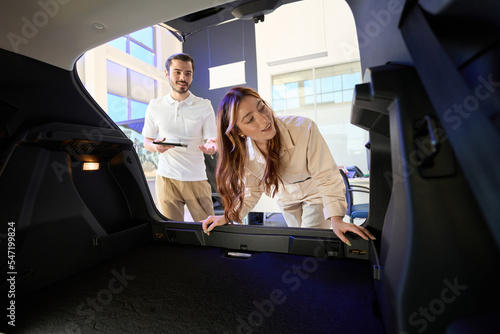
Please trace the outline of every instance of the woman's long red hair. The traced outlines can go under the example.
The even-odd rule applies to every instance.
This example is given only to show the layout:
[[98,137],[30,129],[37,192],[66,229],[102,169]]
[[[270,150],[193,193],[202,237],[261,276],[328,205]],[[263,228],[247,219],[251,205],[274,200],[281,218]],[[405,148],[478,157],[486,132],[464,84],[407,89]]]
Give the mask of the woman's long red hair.
[[[224,216],[228,222],[235,221],[242,223],[239,214],[243,207],[245,192],[245,164],[247,157],[245,139],[238,135],[238,129],[236,125],[236,117],[238,108],[241,101],[247,96],[252,96],[260,100],[263,100],[256,91],[250,88],[242,87],[233,87],[225,96],[222,100],[219,106],[217,116],[217,131],[218,161],[216,171],[216,180],[219,193],[222,199],[225,210]],[[266,166],[263,179],[260,181],[264,186],[264,190],[274,196],[278,189],[281,179],[278,173],[280,165],[279,153],[281,146],[279,129],[276,125],[276,120],[273,114],[273,120],[276,130],[276,135],[268,142],[268,153],[265,157],[266,161]]]

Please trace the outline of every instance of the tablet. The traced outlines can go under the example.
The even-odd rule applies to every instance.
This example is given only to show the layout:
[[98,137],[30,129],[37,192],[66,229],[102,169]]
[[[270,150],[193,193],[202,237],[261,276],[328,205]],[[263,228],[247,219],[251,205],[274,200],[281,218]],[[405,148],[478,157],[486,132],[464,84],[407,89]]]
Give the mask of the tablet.
[[188,145],[179,143],[163,142],[159,142],[153,141],[153,144],[156,144],[169,146],[186,147],[188,147],[186,146]]

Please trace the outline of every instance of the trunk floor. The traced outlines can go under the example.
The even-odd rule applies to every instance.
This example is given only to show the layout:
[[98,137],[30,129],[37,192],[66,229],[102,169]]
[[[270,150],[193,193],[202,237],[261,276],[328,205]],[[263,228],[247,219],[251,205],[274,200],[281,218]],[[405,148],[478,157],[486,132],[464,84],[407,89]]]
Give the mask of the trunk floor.
[[15,330],[7,333],[227,333],[385,333],[378,315],[374,290],[368,261],[317,259],[313,257],[268,253],[256,253],[249,259],[227,258],[224,249],[181,245],[154,242],[94,267],[23,298],[19,298]]

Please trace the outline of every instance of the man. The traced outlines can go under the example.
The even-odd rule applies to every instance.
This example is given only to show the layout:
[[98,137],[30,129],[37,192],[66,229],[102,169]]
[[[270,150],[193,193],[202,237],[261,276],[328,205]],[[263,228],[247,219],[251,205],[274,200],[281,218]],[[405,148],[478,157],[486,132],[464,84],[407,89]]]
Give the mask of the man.
[[[211,187],[207,180],[203,153],[213,155],[217,149],[215,144],[216,130],[215,115],[210,101],[197,97],[189,91],[193,79],[194,61],[188,54],[180,53],[171,56],[167,59],[165,74],[169,81],[171,88],[170,94],[151,101],[146,112],[144,127],[142,133],[145,137],[144,146],[149,152],[159,152],[159,162],[156,179],[156,191],[157,205],[161,213],[168,218],[177,221],[184,221],[184,205],[186,205],[195,222],[214,214]],[[175,143],[188,146],[184,147],[152,143],[154,142]]]

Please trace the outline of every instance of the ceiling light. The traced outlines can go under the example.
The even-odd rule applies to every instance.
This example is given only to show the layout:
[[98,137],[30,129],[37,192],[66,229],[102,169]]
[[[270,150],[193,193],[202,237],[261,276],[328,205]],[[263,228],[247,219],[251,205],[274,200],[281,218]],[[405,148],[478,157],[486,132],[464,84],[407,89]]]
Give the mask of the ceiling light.
[[92,25],[95,29],[100,30],[106,29],[105,28],[104,24],[98,22],[94,22]]

